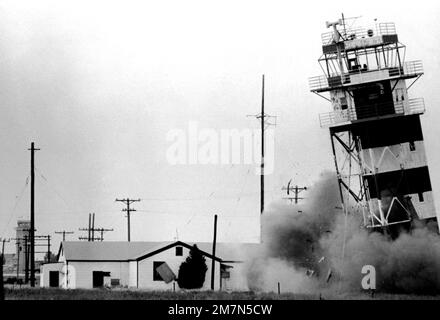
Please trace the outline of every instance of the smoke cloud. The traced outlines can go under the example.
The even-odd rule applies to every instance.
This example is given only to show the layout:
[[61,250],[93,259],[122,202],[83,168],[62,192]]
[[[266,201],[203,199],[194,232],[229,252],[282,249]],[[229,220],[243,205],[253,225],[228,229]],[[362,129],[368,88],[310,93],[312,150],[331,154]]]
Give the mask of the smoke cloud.
[[319,180],[303,194],[306,198],[296,205],[285,203],[275,203],[265,212],[262,219],[263,243],[260,251],[247,259],[247,276],[250,289],[260,291],[276,291],[279,281],[283,292],[306,293],[316,293],[325,291],[337,293],[361,291],[361,283],[364,276],[361,271],[364,265],[373,265],[376,270],[376,289],[381,292],[394,293],[429,294],[440,293],[440,240],[436,226],[422,224],[414,225],[410,232],[403,232],[394,240],[382,233],[370,231],[362,227],[362,215],[352,207],[346,217],[340,207],[339,191],[335,174],[325,171]]
[[361,270],[364,265],[373,265],[376,270],[376,283],[378,291],[393,293],[422,294],[433,294],[440,293],[440,238],[435,229],[425,225],[419,225],[409,232],[402,232],[397,239],[393,240],[387,236],[377,232],[372,232],[359,228],[359,222],[356,216],[349,216],[347,225],[345,229],[346,235],[344,258],[342,258],[341,250],[343,243],[343,217],[339,217],[334,232],[330,235],[321,239],[321,245],[330,258],[332,268],[339,276],[340,286],[346,290],[360,290],[362,277]]
[[275,291],[279,281],[283,292],[287,291],[299,293],[314,293],[319,286],[318,277],[324,276],[326,271],[323,267],[326,263],[322,261],[323,251],[319,240],[333,229],[336,220],[339,202],[338,195],[338,189],[335,176],[328,172],[321,174],[321,179],[302,194],[306,199],[302,200],[296,205],[291,205],[286,202],[274,203],[264,214],[262,218],[262,247],[257,257],[253,256],[248,259],[248,278],[249,288],[253,290],[270,291]]

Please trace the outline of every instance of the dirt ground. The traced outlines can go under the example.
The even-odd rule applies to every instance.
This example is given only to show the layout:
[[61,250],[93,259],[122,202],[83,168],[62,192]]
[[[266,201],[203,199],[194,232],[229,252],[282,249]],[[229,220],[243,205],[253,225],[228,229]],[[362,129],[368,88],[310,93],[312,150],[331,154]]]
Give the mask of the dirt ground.
[[7,287],[5,291],[5,298],[8,300],[321,300],[409,300],[440,300],[440,295],[429,296],[427,295],[408,295],[381,293],[355,292],[337,294],[324,292],[316,294],[305,294],[283,293],[279,294],[275,293],[235,292],[190,291],[181,291],[177,292],[167,291],[151,291],[131,289],[93,289],[87,290],[83,289],[67,290],[63,289],[35,288],[17,288]]

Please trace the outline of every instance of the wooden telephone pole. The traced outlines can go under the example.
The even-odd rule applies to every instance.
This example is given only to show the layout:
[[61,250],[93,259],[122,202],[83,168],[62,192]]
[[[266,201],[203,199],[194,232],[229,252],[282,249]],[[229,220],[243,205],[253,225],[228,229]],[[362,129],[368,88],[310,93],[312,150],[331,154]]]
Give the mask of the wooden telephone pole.
[[260,214],[263,214],[265,205],[264,190],[265,179],[264,178],[264,171],[265,165],[264,161],[265,155],[265,130],[267,125],[273,125],[265,118],[276,118],[264,113],[265,107],[265,76],[263,73],[262,78],[262,92],[261,109],[261,113],[256,115],[247,115],[252,116],[256,118],[256,119],[260,121],[261,131],[261,156],[260,179]]
[[29,233],[30,241],[30,277],[31,277],[30,281],[31,287],[35,287],[35,228],[35,170],[34,157],[35,151],[40,150],[34,146],[34,142],[32,141],[30,150],[31,152],[31,180],[30,211],[30,229]]
[[[79,240],[95,241],[102,241],[104,240],[103,233],[109,231],[114,231],[113,229],[99,228],[95,228],[95,213],[89,213],[89,223],[87,228],[79,228],[80,231],[87,231],[89,236],[85,237],[79,237]],[[95,231],[100,232],[101,236],[100,237],[95,236]],[[62,232],[57,232],[60,233]]]
[[214,290],[215,278],[215,262],[216,246],[217,228],[217,214],[215,214],[214,219],[214,234],[213,241],[212,258],[211,277],[211,290]]
[[264,131],[264,120],[265,116],[264,111],[264,95],[265,89],[264,91],[265,81],[264,75],[263,73],[262,80],[262,93],[261,114],[261,163],[260,184],[260,214],[263,214],[264,208],[264,154],[265,156],[264,143],[265,138]]
[[4,256],[4,250],[5,242],[9,242],[11,240],[2,239],[2,250],[1,254],[0,279],[0,301],[4,300],[5,299],[4,292],[4,287],[3,274]]
[[130,212],[132,212],[136,211],[135,209],[131,208],[130,209],[130,204],[134,202],[139,202],[142,200],[140,199],[133,199],[126,198],[122,199],[117,199],[114,201],[119,202],[123,202],[127,207],[123,209],[122,210],[122,211],[127,213],[127,226],[128,238],[128,242],[130,242]]

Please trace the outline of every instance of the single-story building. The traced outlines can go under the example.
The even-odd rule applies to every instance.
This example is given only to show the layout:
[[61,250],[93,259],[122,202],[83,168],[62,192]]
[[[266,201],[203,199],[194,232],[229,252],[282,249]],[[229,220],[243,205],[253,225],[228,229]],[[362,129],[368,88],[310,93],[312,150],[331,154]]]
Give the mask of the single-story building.
[[[138,288],[156,290],[180,290],[176,281],[181,263],[188,257],[192,245],[181,241],[169,242],[123,242],[105,241],[101,242],[67,241],[60,244],[57,262],[44,264],[41,268],[41,287],[59,287],[71,289],[79,288],[110,287],[117,287]],[[212,261],[215,261],[214,290],[248,290],[244,261],[244,255],[251,250],[257,250],[259,244],[235,244],[221,243],[217,244],[215,257],[212,256],[212,243],[195,243],[206,261],[207,269],[202,290],[211,290],[211,275]]]

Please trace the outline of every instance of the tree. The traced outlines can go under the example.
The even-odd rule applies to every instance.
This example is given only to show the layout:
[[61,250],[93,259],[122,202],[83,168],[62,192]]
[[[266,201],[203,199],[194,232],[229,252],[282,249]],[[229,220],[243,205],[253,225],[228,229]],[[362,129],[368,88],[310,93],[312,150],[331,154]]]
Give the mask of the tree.
[[50,253],[50,261],[48,258],[48,253],[45,254],[44,258],[44,262],[46,263],[53,262],[57,262],[57,255],[56,255],[51,252]]
[[178,279],[177,281],[180,288],[189,289],[197,289],[203,287],[204,282],[207,269],[206,261],[204,257],[201,252],[195,244],[191,249],[188,256],[184,262],[180,265],[178,273]]

